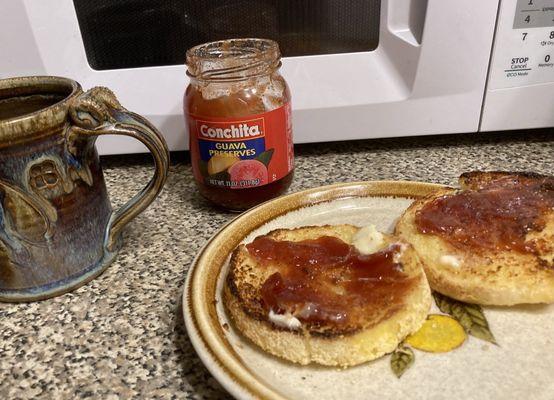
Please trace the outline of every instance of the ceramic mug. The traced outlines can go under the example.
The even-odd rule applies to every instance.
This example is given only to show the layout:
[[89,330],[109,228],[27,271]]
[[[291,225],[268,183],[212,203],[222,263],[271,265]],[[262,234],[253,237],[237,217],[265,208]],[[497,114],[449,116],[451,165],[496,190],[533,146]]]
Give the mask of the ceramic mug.
[[[47,298],[67,292],[89,281],[101,273],[113,260],[121,245],[121,233],[124,226],[146,208],[157,196],[166,180],[169,160],[169,153],[163,137],[147,120],[123,108],[110,90],[99,86],[84,93],[79,83],[69,79],[57,77],[21,77],[0,80],[0,301],[27,301]],[[153,177],[146,187],[118,210],[112,212],[95,144],[98,135],[128,135],[142,142],[152,153],[156,169]]]

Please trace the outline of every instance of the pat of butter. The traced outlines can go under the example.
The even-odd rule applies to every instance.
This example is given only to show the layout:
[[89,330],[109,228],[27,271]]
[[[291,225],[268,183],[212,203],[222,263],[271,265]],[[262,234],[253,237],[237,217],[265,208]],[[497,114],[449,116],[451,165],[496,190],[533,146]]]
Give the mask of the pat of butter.
[[383,234],[376,230],[375,225],[369,225],[362,228],[357,231],[353,238],[353,244],[356,249],[362,254],[366,255],[371,254],[376,252],[382,248],[384,244],[384,238]]
[[400,246],[400,251],[396,253],[394,253],[393,258],[393,262],[396,263],[401,263],[401,260],[402,256],[408,247],[408,245],[404,243],[399,242],[395,244]]
[[291,313],[283,314],[277,314],[270,310],[269,315],[269,320],[274,324],[280,327],[292,330],[298,330],[301,326],[301,322],[295,317]]
[[439,263],[444,266],[446,266],[458,269],[461,266],[461,262],[459,258],[453,255],[442,255],[439,259]]

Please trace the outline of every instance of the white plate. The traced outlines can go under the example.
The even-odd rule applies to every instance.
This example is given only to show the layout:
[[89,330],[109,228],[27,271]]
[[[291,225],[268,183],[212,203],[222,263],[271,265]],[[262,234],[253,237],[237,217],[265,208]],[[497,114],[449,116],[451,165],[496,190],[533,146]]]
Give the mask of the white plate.
[[310,225],[349,223],[360,226],[374,223],[380,230],[391,232],[396,220],[414,199],[427,195],[441,186],[431,184],[412,182],[364,182],[348,184],[338,184],[296,193],[276,199],[248,211],[222,228],[200,251],[189,271],[183,296],[185,321],[191,342],[205,365],[220,383],[234,396],[241,399],[364,399],[473,399],[525,399],[554,400],[554,306],[526,306],[506,308],[486,308],[485,312],[499,347],[471,337],[459,348],[449,353],[435,354],[416,351],[416,363],[398,380],[389,368],[390,356],[348,369],[295,365],[267,354],[237,332],[230,321],[221,302],[221,288],[227,272],[229,254],[241,242],[250,240],[273,229]]

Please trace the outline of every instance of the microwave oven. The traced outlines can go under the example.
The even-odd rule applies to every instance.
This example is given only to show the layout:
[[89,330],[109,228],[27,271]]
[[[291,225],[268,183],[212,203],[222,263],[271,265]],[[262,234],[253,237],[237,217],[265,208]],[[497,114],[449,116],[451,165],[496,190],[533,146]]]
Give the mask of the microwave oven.
[[[129,0],[2,0],[0,16],[0,77],[28,75],[59,75],[76,79],[86,88],[98,85],[110,87],[125,107],[146,117],[161,130],[172,150],[185,150],[188,145],[182,108],[182,96],[188,83],[184,63],[186,49],[199,43],[232,37],[264,37],[278,40],[283,54],[282,72],[292,91],[294,137],[295,143],[533,128],[554,126],[554,0],[544,0]],[[102,154],[132,153],[144,151],[139,143],[118,136],[102,138],[98,147]]]

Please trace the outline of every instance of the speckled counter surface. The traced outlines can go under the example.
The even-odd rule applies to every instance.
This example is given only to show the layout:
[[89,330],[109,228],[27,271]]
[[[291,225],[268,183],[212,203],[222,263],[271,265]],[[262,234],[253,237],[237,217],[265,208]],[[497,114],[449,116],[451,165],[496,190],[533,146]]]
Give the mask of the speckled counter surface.
[[[70,399],[79,398],[216,399],[229,397],[201,363],[187,337],[183,322],[180,298],[189,265],[204,242],[221,226],[236,215],[213,209],[201,199],[195,188],[186,153],[174,154],[169,180],[160,198],[127,228],[124,247],[116,261],[103,275],[72,293],[54,299],[28,304],[0,304],[0,399]],[[546,173],[554,173],[554,132],[540,131],[530,133],[478,134],[417,138],[376,140],[298,146],[295,179],[290,192],[332,183],[359,180],[421,180],[454,185],[460,172],[475,169],[529,170]],[[141,189],[153,170],[149,158],[141,156],[106,157],[103,161],[109,190],[116,206]]]

